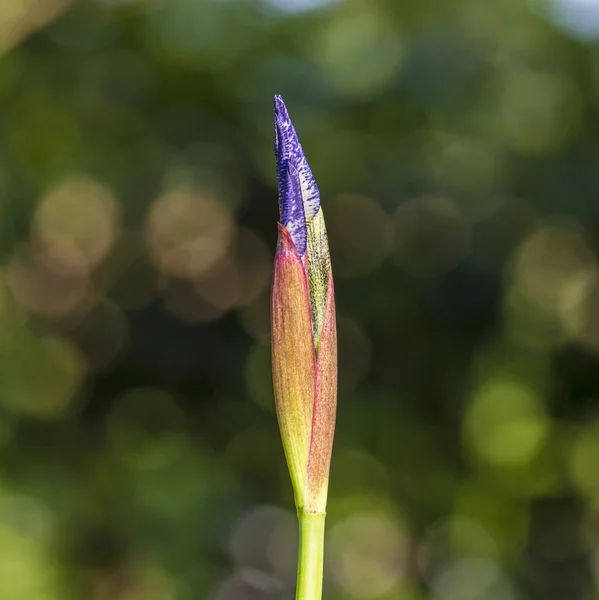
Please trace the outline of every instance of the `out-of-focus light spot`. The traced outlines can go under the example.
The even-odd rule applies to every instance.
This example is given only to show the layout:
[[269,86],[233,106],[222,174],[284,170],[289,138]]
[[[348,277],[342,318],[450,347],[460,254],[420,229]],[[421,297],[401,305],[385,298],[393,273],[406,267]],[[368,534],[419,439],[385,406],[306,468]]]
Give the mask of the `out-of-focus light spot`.
[[408,558],[407,537],[403,530],[396,521],[388,515],[376,513],[365,512],[355,514],[340,522],[332,528],[328,547],[329,557],[333,575],[338,585],[352,597],[363,599],[376,598],[388,593],[405,578]]
[[[490,478],[483,482],[480,477],[475,477],[468,483],[461,485],[454,502],[455,514],[450,521],[465,524],[464,533],[456,544],[457,557],[479,557],[496,560],[502,557],[520,555],[527,542],[529,531],[529,511],[522,510],[521,499],[503,497],[502,510],[497,512],[497,493],[496,480]],[[461,525],[456,530],[461,531]]]
[[431,586],[435,596],[439,600],[477,600],[482,597],[494,600],[510,600],[515,599],[515,592],[510,581],[503,576],[497,564],[486,560],[472,558],[458,561],[450,565],[435,578]]
[[402,202],[395,215],[395,258],[399,266],[417,275],[426,276],[434,276],[442,274],[456,265],[468,251],[470,243],[470,231],[456,205],[448,199],[441,197],[426,196]]
[[12,292],[18,303],[30,312],[49,317],[62,317],[83,306],[90,299],[91,285],[88,268],[80,253],[70,245],[53,244],[51,245],[25,247],[17,251],[11,260],[8,269],[8,281]]
[[508,275],[512,276],[504,301],[504,318],[509,338],[524,346],[549,349],[560,345],[573,338],[577,339],[586,345],[593,347],[593,296],[598,274],[594,253],[582,230],[569,223],[541,224],[522,241],[514,253]]
[[494,560],[498,558],[499,550],[496,542],[487,530],[478,522],[472,519],[461,516],[454,516],[431,529],[427,535],[421,558],[421,568],[427,580],[431,580],[450,562],[457,558],[482,558]]
[[195,288],[199,295],[216,308],[224,311],[251,303],[268,286],[272,268],[272,258],[265,243],[260,236],[250,229],[240,228],[237,232],[232,250],[226,257],[213,268],[198,279]]
[[108,252],[118,231],[118,204],[112,191],[101,182],[91,178],[81,177],[63,181],[45,196],[38,207],[33,222],[33,233],[42,245],[55,246],[71,248],[79,253],[89,268],[93,268],[101,262]]
[[599,274],[597,274],[589,285],[575,290],[577,294],[567,311],[562,311],[561,315],[567,332],[581,345],[596,352],[599,352]]
[[597,476],[597,467],[599,459],[599,422],[594,422],[582,431],[576,441],[572,450],[570,465],[570,470],[572,478],[580,490],[586,494],[596,499],[599,499],[599,479]]
[[58,571],[53,562],[49,548],[44,544],[40,544],[38,539],[32,538],[17,527],[2,522],[0,526],[0,597],[4,600],[57,600],[62,597],[63,592]]
[[554,311],[567,311],[570,307],[578,305],[586,295],[596,273],[596,267],[594,254],[582,233],[574,228],[557,225],[544,225],[539,227],[524,240],[516,251],[513,262],[513,283],[517,289],[532,305],[542,309]]
[[21,494],[1,493],[0,498],[0,524],[7,525],[41,544],[50,544],[53,540],[55,525],[52,514],[48,507],[37,498]]
[[599,37],[599,0],[550,0],[549,5],[549,17],[553,23],[573,36],[583,39],[593,39]]
[[534,390],[517,382],[499,378],[486,381],[475,393],[467,412],[464,423],[464,432],[465,440],[474,456],[493,466],[504,468],[514,468],[527,465],[537,456],[549,432],[549,421],[539,396]]
[[[202,535],[201,524],[210,519],[212,502],[215,494],[223,493],[229,485],[213,470],[210,455],[203,449],[198,439],[192,441],[183,434],[178,436],[167,433],[172,423],[164,424],[161,431],[157,431],[161,425],[154,423],[148,424],[148,420],[155,418],[142,415],[139,425],[132,423],[128,447],[115,447],[110,438],[111,446],[98,465],[101,470],[103,481],[111,481],[115,466],[123,476],[120,482],[126,492],[125,508],[130,517],[126,517],[125,538],[134,550],[136,557],[157,558],[161,563],[170,564],[167,556],[184,556],[197,550],[198,535]],[[194,583],[208,574],[201,564],[192,566]],[[165,530],[156,527],[156,522],[169,523],[168,532],[186,531],[185,535],[165,535]],[[191,582],[172,564],[182,583],[181,595],[186,596],[184,589]]]
[[3,393],[0,400],[6,407],[14,411],[41,418],[53,418],[62,416],[75,399],[83,380],[86,366],[84,360],[76,349],[65,341],[57,338],[36,338],[23,335],[22,339],[12,345],[9,355],[0,359],[0,375],[3,382]]
[[564,74],[536,72],[532,70],[520,69],[506,72],[499,82],[498,95],[502,120],[502,133],[516,150],[527,155],[543,154],[554,151],[571,135],[580,123],[581,111],[581,95],[573,80]]
[[345,392],[355,389],[370,371],[371,363],[371,342],[366,332],[356,320],[341,315],[337,317],[339,356],[339,385],[341,390]]
[[[453,135],[439,131],[433,131],[425,141],[422,148],[425,160],[428,164],[435,179],[445,186],[449,186],[452,190],[456,190],[456,196],[459,200],[461,212],[469,222],[476,222],[488,217],[501,205],[501,200],[496,194],[490,193],[497,186],[502,174],[501,157],[495,149],[476,139]],[[464,191],[470,192],[464,195]]]
[[204,275],[196,284],[194,289],[200,297],[220,311],[226,312],[232,308],[236,303],[239,297],[240,277],[240,273],[235,264],[230,260],[226,260]]
[[259,344],[254,345],[248,357],[245,368],[245,374],[248,392],[254,401],[261,407],[269,412],[274,412],[273,388],[271,375],[272,371],[270,344]]
[[123,349],[128,331],[128,323],[121,309],[113,301],[102,299],[71,329],[69,337],[75,341],[85,356],[90,369],[97,371],[103,370],[110,366]]
[[276,591],[293,586],[297,558],[296,551],[298,537],[296,516],[289,511],[272,506],[260,506],[248,511],[236,525],[228,546],[230,554],[236,565],[238,574],[249,586],[266,591]]
[[216,307],[214,304],[209,302],[199,295],[194,284],[188,281],[176,280],[169,280],[162,284],[160,291],[166,309],[178,318],[185,322],[195,324],[212,322],[218,320],[226,313],[226,309]]
[[403,62],[405,53],[405,44],[399,31],[383,10],[377,10],[374,5],[360,4],[361,9],[356,11],[336,14],[322,31],[321,38],[315,45],[314,59],[322,66],[326,81],[341,94],[357,97],[369,97],[379,92],[387,86],[398,72]]
[[178,189],[169,192],[159,198],[150,209],[146,230],[148,246],[152,257],[159,269],[167,275],[190,279],[196,279],[214,266],[224,257],[230,245],[233,232],[233,225],[229,211],[225,208],[223,201],[209,192]]
[[545,352],[564,344],[571,335],[566,324],[569,317],[577,311],[578,306],[574,304],[559,312],[543,309],[530,303],[520,294],[516,285],[507,288],[503,304],[503,321],[505,325],[505,331],[506,339],[518,346]]
[[[165,167],[164,179],[165,189],[211,189],[218,198],[226,198],[229,203],[234,203],[242,186],[239,175],[234,172],[237,164],[231,156],[228,148],[214,141],[210,142],[195,142],[181,153],[176,153],[170,156]],[[180,106],[169,110],[162,116],[163,126],[168,135],[168,139],[179,140],[188,138],[180,137],[187,134],[186,125],[190,120],[194,121],[198,118],[197,111],[199,107]],[[173,7],[177,1],[167,0]]]
[[108,438],[112,447],[122,455],[131,466],[141,470],[151,470],[160,469],[169,464],[180,454],[180,450],[185,441],[185,416],[170,393],[158,388],[140,387],[129,390],[116,402],[109,415],[107,425]]
[[35,30],[42,28],[54,19],[70,5],[72,0],[45,0],[41,3],[37,0],[3,0],[0,4],[0,55],[5,52]]
[[320,9],[332,6],[339,3],[342,0],[262,0],[267,4],[285,13],[298,13]]
[[285,511],[286,515],[278,519],[277,526],[272,530],[268,540],[266,551],[266,557],[268,561],[284,586],[290,588],[296,584],[297,564],[298,534],[297,517],[288,511]]
[[375,200],[361,196],[343,195],[333,202],[326,205],[326,221],[332,255],[334,259],[335,275],[348,277],[365,275],[380,265],[391,249],[393,232],[392,225],[392,220]]

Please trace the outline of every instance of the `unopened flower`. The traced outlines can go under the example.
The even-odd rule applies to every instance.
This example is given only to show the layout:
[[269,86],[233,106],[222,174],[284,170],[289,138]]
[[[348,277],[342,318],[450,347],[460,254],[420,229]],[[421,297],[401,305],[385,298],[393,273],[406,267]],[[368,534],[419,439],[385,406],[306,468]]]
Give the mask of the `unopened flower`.
[[271,304],[273,377],[276,408],[284,449],[292,481],[298,511],[309,514],[325,513],[336,410],[337,382],[337,346],[333,282],[328,244],[319,191],[282,98],[275,96],[275,147],[279,193],[280,222],[274,268]]

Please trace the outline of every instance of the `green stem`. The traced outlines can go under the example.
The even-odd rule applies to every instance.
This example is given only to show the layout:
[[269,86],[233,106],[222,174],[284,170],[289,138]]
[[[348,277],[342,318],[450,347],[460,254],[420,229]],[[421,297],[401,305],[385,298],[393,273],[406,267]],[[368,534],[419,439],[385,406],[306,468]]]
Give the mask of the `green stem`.
[[299,529],[299,546],[296,600],[321,600],[322,594],[324,537],[325,523],[325,514],[308,514],[298,511]]

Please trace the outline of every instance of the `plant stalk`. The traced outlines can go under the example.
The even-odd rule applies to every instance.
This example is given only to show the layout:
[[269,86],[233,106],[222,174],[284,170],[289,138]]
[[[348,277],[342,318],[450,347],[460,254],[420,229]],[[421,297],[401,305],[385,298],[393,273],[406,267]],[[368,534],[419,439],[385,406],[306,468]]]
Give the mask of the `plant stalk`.
[[299,531],[299,546],[297,580],[296,600],[321,600],[322,596],[324,549],[325,514],[309,514],[298,511]]

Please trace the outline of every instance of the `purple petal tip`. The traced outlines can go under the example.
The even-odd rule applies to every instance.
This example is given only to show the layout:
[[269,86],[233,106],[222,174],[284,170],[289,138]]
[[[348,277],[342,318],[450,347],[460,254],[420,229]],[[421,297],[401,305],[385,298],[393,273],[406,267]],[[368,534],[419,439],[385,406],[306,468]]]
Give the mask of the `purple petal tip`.
[[287,108],[281,96],[279,95],[275,95],[274,100],[275,118],[280,121],[289,122],[290,120],[288,113]]
[[284,102],[280,95],[275,95],[274,99],[275,125],[275,152],[277,164],[277,175],[279,191],[280,222],[288,229],[300,254],[304,254],[306,250],[306,222],[297,163],[298,155],[302,151]]
[[306,229],[307,221],[312,219],[320,207],[320,198],[318,188],[310,170],[300,143],[288,113],[285,103],[280,95],[274,95],[275,126],[275,151],[277,163],[277,174],[279,189],[279,200],[281,221],[289,230],[299,251],[303,255],[306,249]]

